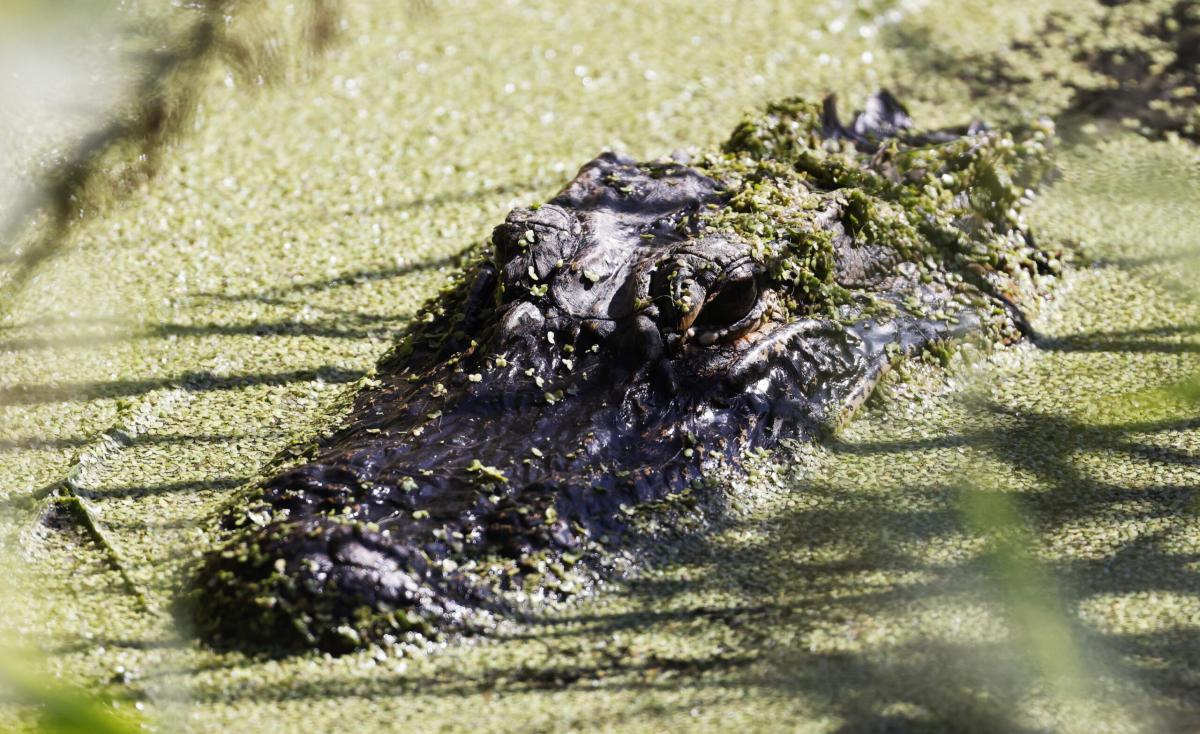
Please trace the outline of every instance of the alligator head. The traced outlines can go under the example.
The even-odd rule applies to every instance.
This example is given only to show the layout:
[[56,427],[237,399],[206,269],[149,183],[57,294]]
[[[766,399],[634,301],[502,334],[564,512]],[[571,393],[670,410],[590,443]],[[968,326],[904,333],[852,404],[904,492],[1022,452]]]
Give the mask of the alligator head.
[[740,126],[724,147],[686,164],[673,159],[643,164],[609,152],[592,161],[547,205],[515,209],[468,264],[456,286],[434,299],[358,393],[346,418],[295,465],[264,484],[223,522],[227,540],[203,562],[194,589],[196,624],[211,639],[332,649],[461,626],[582,582],[595,574],[640,512],[663,512],[664,501],[701,492],[703,472],[786,437],[812,438],[850,414],[893,361],[971,331],[1012,336],[1013,304],[1054,262],[1032,245],[1018,213],[1041,169],[1047,130],[1037,126],[1013,134],[967,129],[916,134],[903,108],[885,91],[844,127],[829,100],[823,107],[793,99]]

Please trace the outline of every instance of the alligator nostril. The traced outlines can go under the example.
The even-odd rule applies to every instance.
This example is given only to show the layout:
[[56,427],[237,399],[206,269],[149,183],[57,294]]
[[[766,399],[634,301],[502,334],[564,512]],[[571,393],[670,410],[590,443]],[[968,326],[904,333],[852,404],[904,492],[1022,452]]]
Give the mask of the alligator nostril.
[[519,285],[536,286],[537,282],[545,281],[551,274],[574,256],[580,244],[582,228],[577,217],[560,206],[550,204],[535,208],[518,208],[510,212],[505,222],[494,230],[493,237],[497,266],[502,270],[506,283],[513,286]]
[[502,346],[511,346],[512,341],[521,337],[540,334],[541,328],[545,321],[545,316],[537,306],[527,301],[517,301],[501,313],[499,326],[500,338]]

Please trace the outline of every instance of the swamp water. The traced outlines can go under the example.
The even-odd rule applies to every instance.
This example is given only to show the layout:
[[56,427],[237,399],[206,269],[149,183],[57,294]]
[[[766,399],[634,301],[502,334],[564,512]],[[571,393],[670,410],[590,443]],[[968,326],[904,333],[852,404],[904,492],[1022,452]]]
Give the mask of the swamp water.
[[[167,152],[160,176],[121,205],[73,229],[70,249],[38,270],[5,321],[0,342],[5,552],[22,559],[4,596],[4,622],[48,669],[169,730],[310,731],[406,726],[416,730],[800,729],[1151,730],[1193,727],[1200,655],[1199,530],[1194,499],[1200,430],[1188,393],[1159,391],[1200,373],[1200,307],[1190,300],[1200,228],[1198,149],[1103,126],[1060,154],[1061,178],[1038,202],[1033,221],[1042,240],[1081,242],[1085,258],[1034,320],[1042,338],[940,371],[918,364],[904,371],[834,441],[781,453],[730,484],[735,516],[717,533],[683,545],[674,560],[500,638],[417,652],[261,660],[191,647],[165,612],[184,568],[205,545],[204,524],[282,446],[320,425],[325,410],[366,371],[424,299],[446,279],[455,252],[486,234],[511,206],[543,199],[606,145],[648,157],[721,139],[745,111],[779,96],[837,91],[848,106],[882,84],[902,89],[922,125],[952,124],[989,109],[951,78],[925,77],[916,50],[893,45],[895,27],[928,29],[934,42],[996,48],[1037,26],[1032,2],[999,9],[968,3],[928,15],[891,15],[892,5],[848,12],[833,4],[781,4],[768,14],[668,2],[655,7],[449,4],[423,16],[365,3],[346,4],[347,36],[310,80],[256,91],[214,72],[192,130]],[[76,526],[38,527],[39,494],[67,480],[86,498],[109,552]],[[28,710],[13,710],[13,723],[35,721]]]

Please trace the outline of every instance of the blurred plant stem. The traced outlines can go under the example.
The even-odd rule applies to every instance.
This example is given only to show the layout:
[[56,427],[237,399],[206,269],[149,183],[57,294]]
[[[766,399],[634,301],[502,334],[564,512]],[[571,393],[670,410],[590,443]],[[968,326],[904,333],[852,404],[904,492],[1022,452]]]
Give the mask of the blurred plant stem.
[[[256,87],[284,79],[287,24],[279,11],[262,0],[201,0],[172,8],[164,18],[143,18],[128,10],[113,11],[98,3],[90,12],[111,22],[113,35],[107,42],[125,51],[137,82],[120,109],[101,109],[88,127],[65,151],[37,167],[32,187],[6,212],[0,210],[0,255],[9,261],[0,274],[0,317],[10,311],[17,296],[40,264],[63,249],[74,224],[99,212],[156,175],[165,146],[183,131],[196,108],[197,99],[217,62],[224,62],[236,77]],[[313,0],[301,18],[298,45],[309,52],[321,52],[333,43],[342,25],[340,0]],[[81,25],[78,15],[46,9],[83,5],[78,0],[26,9],[24,5],[6,10],[0,19],[36,26],[53,38],[56,23],[60,22],[65,44]],[[34,68],[41,62],[35,57],[27,65]]]
[[1078,645],[1073,638],[1072,626],[1052,577],[1030,552],[1038,542],[1028,529],[1012,496],[990,486],[986,475],[969,476],[960,489],[960,510],[972,531],[986,539],[988,544],[984,557],[1005,606],[1011,630],[1020,651],[1061,699],[1083,701],[1091,693]]

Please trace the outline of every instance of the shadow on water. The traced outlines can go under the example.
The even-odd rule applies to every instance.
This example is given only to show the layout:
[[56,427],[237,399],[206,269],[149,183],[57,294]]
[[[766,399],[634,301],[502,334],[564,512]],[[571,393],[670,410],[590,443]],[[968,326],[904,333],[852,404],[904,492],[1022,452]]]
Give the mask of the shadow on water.
[[286,300],[289,296],[297,296],[325,291],[342,287],[359,286],[366,283],[389,280],[420,272],[442,268],[455,264],[462,257],[462,251],[416,262],[381,268],[365,268],[333,276],[292,283],[281,287],[261,289],[253,292],[240,294],[219,292],[199,294],[204,298],[229,301],[256,301],[273,304],[290,302]]
[[55,337],[29,337],[0,342],[0,350],[13,351],[46,348],[85,348],[135,340],[246,336],[271,337],[298,337],[355,340],[376,336],[385,337],[392,335],[397,319],[393,317],[362,314],[301,321],[292,319],[271,321],[262,320],[238,324],[196,324],[162,323],[130,334],[112,333]]
[[[123,443],[127,447],[185,445],[212,445],[229,444],[252,438],[286,440],[290,434],[280,431],[265,430],[256,433],[252,436],[245,434],[145,434],[132,437]],[[17,451],[47,449],[54,450],[81,448],[96,442],[94,437],[72,436],[54,438],[42,436],[16,436],[0,439],[0,453]]]
[[[329,307],[329,316],[314,320],[281,319],[273,321],[257,320],[245,323],[157,324],[131,334],[115,333],[115,325],[98,318],[83,322],[72,318],[72,323],[89,327],[95,333],[60,337],[16,337],[0,341],[0,350],[10,351],[51,347],[85,347],[147,339],[255,336],[262,337],[296,337],[353,340],[377,338],[387,342],[412,314],[375,314]],[[264,385],[277,385],[318,380],[330,383],[349,383],[362,376],[363,371],[333,366],[233,375],[218,374],[208,371],[193,371],[172,377],[132,378],[103,381],[13,385],[0,388],[0,405],[33,405],[67,401],[136,396],[156,390],[181,387],[191,392],[231,390]],[[265,304],[295,307],[298,302],[290,299],[339,287],[401,278],[415,273],[453,265],[462,257],[460,253],[394,267],[365,269],[249,294],[200,294],[200,298],[236,302],[256,301]],[[9,439],[0,444],[0,451],[24,445],[19,439]],[[44,323],[23,324],[22,329],[33,327],[52,328],[56,322],[50,319]]]
[[145,485],[127,485],[111,487],[90,491],[87,496],[92,499],[121,499],[150,497],[181,494],[189,494],[201,490],[232,490],[244,484],[249,477],[221,477],[207,478],[202,481],[186,480]]
[[[321,306],[322,317],[318,319],[257,320],[243,323],[158,323],[127,333],[116,320],[72,318],[70,325],[89,328],[85,333],[54,336],[31,336],[0,339],[0,351],[15,351],[45,348],[85,348],[137,340],[247,336],[302,337],[354,340],[375,336],[391,337],[411,314],[391,313],[370,313],[342,308]],[[235,303],[251,302],[294,309],[304,303],[301,299],[308,295],[342,287],[356,287],[367,283],[394,280],[414,274],[454,265],[461,257],[459,253],[391,267],[362,269],[330,277],[292,283],[282,287],[263,289],[250,293],[200,293],[197,297],[204,300]],[[49,328],[66,322],[46,320],[41,322],[23,324],[20,328],[40,327]],[[0,327],[0,332],[12,331],[15,327]]]
[[[686,689],[710,698],[751,694],[837,721],[840,732],[1037,731],[1021,713],[1021,704],[1038,691],[1039,674],[1020,647],[1000,634],[949,634],[909,623],[880,643],[879,620],[970,600],[1003,611],[1003,594],[992,587],[996,564],[986,551],[937,563],[916,557],[912,548],[956,544],[974,532],[961,513],[962,490],[951,477],[929,476],[919,481],[897,475],[882,492],[866,492],[850,479],[810,476],[790,491],[815,498],[807,507],[790,504],[774,517],[736,522],[729,529],[744,540],[730,544],[730,533],[686,539],[684,559],[692,572],[687,580],[651,572],[620,585],[617,612],[580,607],[483,644],[525,646],[538,651],[516,663],[503,655],[480,666],[439,666],[432,675],[382,672],[371,678],[314,677],[281,687],[277,681],[244,680],[233,697],[253,702],[411,697],[451,699],[462,696],[595,689],[652,693]],[[992,402],[972,406],[985,420],[923,440],[848,441],[834,438],[824,448],[834,457],[879,458],[951,449],[979,453],[1033,479],[1040,491],[1020,493],[1015,501],[1025,522],[1042,536],[1086,520],[1118,531],[1115,546],[1099,557],[1048,561],[1058,595],[1045,600],[1072,620],[1078,605],[1099,596],[1168,593],[1191,595],[1200,587],[1200,553],[1178,552],[1160,530],[1124,534],[1126,524],[1194,517],[1200,481],[1132,486],[1090,474],[1079,457],[1096,451],[1194,471],[1200,464],[1200,455],[1155,443],[1155,437],[1200,428],[1200,418],[1186,416],[1098,425],[1067,415],[1018,409]],[[1198,722],[1186,702],[1200,699],[1200,630],[1186,628],[1125,632],[1099,630],[1074,620],[1069,628],[1090,666],[1178,704],[1179,711],[1161,714],[1171,726]],[[358,371],[324,368],[227,376],[198,371],[179,377],[0,389],[0,403],[27,405],[68,399],[128,396],[173,386],[202,391],[315,380],[346,383],[361,376]],[[1198,327],[1184,326],[1081,333],[1042,341],[1045,351],[1195,353],[1197,345],[1176,341],[1200,334]],[[274,299],[452,264],[450,257],[396,270],[365,270],[229,300]],[[112,488],[101,493],[106,499],[166,495],[202,488],[233,489],[243,478],[218,478],[212,481]],[[686,706],[636,703],[646,709],[621,714],[669,717],[686,714]],[[227,441],[235,436],[148,436],[134,442]],[[190,690],[199,702],[230,699],[230,692],[208,693]],[[268,335],[294,334],[277,323],[258,326]],[[362,336],[348,326],[338,339]],[[216,668],[238,666],[223,658]],[[122,646],[153,644],[129,639]],[[68,437],[52,445],[75,446]]]
[[1115,331],[1087,332],[1056,338],[1040,338],[1036,344],[1040,349],[1051,351],[1084,352],[1125,352],[1148,353],[1200,353],[1200,341],[1186,342],[1182,338],[1200,334],[1200,325],[1178,325],[1173,326]]
[[251,373],[235,375],[222,375],[209,371],[194,371],[171,377],[49,384],[25,384],[0,389],[0,405],[30,405],[77,400],[88,400],[135,396],[158,390],[182,387],[191,392],[225,391],[257,386],[273,386],[299,382],[321,381],[334,384],[352,382],[363,375],[364,371],[328,367],[265,373]]
[[527,193],[562,184],[560,179],[535,179],[518,182],[513,181],[463,190],[446,192],[368,207],[362,210],[346,212],[342,216],[363,216],[440,207],[452,204],[460,204],[483,200],[493,197]]
[[949,48],[924,24],[902,23],[885,30],[887,45],[903,50],[919,75],[959,81],[972,98],[988,104],[990,113],[1001,117],[1026,110],[1035,99],[1040,113],[1053,115],[1065,130],[1090,123],[1135,123],[1142,133],[1156,138],[1168,133],[1200,141],[1200,118],[1196,114],[1198,73],[1200,69],[1200,13],[1196,13],[1194,0],[1152,3],[1121,0],[1081,0],[1069,11],[1057,10],[1044,14],[1031,34],[1016,38],[1000,49],[967,52]]
[[[791,490],[814,498],[770,517],[733,522],[726,533],[686,538],[681,562],[691,571],[685,578],[651,572],[621,584],[616,613],[587,607],[532,623],[485,645],[521,646],[529,656],[485,656],[482,665],[440,666],[435,673],[301,681],[287,687],[247,680],[234,697],[256,702],[331,699],[344,696],[445,698],[551,690],[662,692],[685,690],[706,698],[751,695],[793,707],[798,716],[831,716],[842,732],[1030,732],[1047,730],[1031,724],[1021,707],[1047,685],[1014,629],[1012,639],[969,614],[974,605],[1004,614],[1011,601],[996,581],[996,550],[961,553],[950,560],[930,560],[913,549],[953,545],[976,533],[962,512],[963,490],[948,470],[943,476],[889,478],[880,491],[867,491],[850,479],[813,475]],[[1154,446],[1147,437],[1200,427],[1200,420],[1187,418],[1091,425],[1065,415],[1030,412],[990,403],[976,407],[987,415],[982,429],[947,434],[927,441],[851,442],[834,438],[826,447],[833,456],[880,457],[955,448],[997,459],[1011,472],[1033,475],[1040,491],[1019,493],[1016,502],[1022,520],[1042,538],[1086,519],[1116,533],[1114,547],[1100,557],[1045,561],[1056,588],[1038,600],[1064,616],[1089,672],[1101,671],[1178,704],[1177,711],[1136,711],[1171,728],[1197,722],[1188,702],[1200,699],[1200,684],[1192,672],[1200,662],[1200,628],[1116,633],[1083,624],[1072,611],[1090,599],[1112,595],[1192,593],[1200,586],[1200,554],[1175,551],[1159,531],[1121,534],[1148,518],[1193,518],[1198,484],[1133,487],[1090,477],[1079,463],[1079,452],[1108,452],[1195,468],[1197,456]],[[952,607],[964,609],[961,630],[922,624],[920,615]],[[633,715],[672,717],[684,710],[637,697]],[[885,619],[905,620],[885,634]]]

